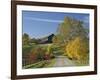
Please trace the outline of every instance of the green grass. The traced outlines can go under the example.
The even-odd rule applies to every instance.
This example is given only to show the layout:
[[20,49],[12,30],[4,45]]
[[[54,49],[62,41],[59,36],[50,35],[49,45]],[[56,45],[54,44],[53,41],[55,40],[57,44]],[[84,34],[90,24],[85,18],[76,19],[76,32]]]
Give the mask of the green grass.
[[45,61],[42,61],[32,64],[24,66],[23,69],[34,68],[39,68],[43,67],[43,66],[45,63]]
[[55,59],[49,60],[49,63],[47,64],[45,64],[46,69],[48,67],[52,67],[54,65],[55,61]]
[[23,52],[21,53],[25,54],[29,53],[33,47],[33,46],[28,45],[24,45],[22,49]]
[[55,59],[53,59],[49,60],[39,61],[39,62],[28,65],[24,66],[23,69],[36,68],[51,67],[53,67],[51,66],[55,63]]

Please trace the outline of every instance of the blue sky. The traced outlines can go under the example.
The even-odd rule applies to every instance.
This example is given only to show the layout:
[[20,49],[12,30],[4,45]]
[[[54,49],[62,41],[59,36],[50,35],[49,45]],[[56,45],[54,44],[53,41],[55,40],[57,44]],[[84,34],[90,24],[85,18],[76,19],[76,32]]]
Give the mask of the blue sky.
[[89,14],[75,13],[69,13],[55,12],[48,12],[34,11],[22,11],[22,21],[23,33],[25,33],[29,34],[31,38],[39,38],[50,35],[50,34],[55,33],[56,33],[57,28],[58,28],[60,23],[63,21],[65,16],[68,16],[72,18],[76,18],[75,19],[83,21],[85,26],[87,27],[85,28],[89,28]]

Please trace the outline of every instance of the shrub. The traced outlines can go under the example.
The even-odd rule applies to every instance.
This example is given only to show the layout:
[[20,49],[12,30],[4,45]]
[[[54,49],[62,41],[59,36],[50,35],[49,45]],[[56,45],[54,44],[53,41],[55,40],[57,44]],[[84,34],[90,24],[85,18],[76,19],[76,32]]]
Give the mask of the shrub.
[[44,57],[45,60],[49,60],[51,56],[49,55],[51,54],[46,53],[44,56]]

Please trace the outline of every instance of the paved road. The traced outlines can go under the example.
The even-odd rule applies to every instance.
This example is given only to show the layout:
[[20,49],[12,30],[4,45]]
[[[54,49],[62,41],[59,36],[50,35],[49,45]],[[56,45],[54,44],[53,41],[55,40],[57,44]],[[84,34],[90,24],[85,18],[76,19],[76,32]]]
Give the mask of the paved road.
[[61,67],[72,66],[76,66],[76,65],[73,61],[69,59],[65,56],[58,56],[57,58],[56,56],[55,63],[53,66],[54,67]]

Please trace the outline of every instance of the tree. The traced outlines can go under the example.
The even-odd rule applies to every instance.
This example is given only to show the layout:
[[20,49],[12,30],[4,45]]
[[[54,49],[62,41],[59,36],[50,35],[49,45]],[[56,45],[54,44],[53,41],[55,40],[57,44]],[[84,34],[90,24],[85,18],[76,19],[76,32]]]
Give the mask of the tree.
[[[59,26],[57,30],[57,33],[53,39],[53,43],[61,47],[60,49],[63,50],[66,55],[72,58],[80,59],[83,55],[84,54],[84,56],[86,52],[87,54],[89,50],[89,45],[88,47],[89,43],[88,36],[87,37],[88,33],[84,27],[85,27],[83,24],[83,22],[72,18],[70,17],[65,17],[64,20]],[[81,54],[82,52],[83,54]]]
[[54,44],[60,44],[62,41],[62,36],[58,34],[55,36],[54,36],[52,40]]
[[38,40],[34,38],[32,38],[31,40],[30,38],[30,43],[33,43],[38,44]]
[[88,40],[85,38],[78,36],[80,37],[76,37],[74,40],[70,41],[66,47],[66,52],[67,56],[73,59],[78,59],[78,60],[82,59],[84,59],[82,58],[87,56],[85,55],[89,53],[89,49]]
[[64,20],[60,25],[57,30],[57,34],[55,38],[54,36],[54,40],[53,38],[54,42],[62,44],[62,43],[66,44],[67,43],[71,40],[78,36],[81,36],[86,37],[87,35],[87,34],[83,26],[83,22],[69,17],[65,17]]
[[24,33],[22,37],[22,41],[23,45],[25,45],[29,44],[30,39],[28,34],[26,33]]
[[60,43],[66,43],[68,35],[69,35],[69,33],[71,26],[71,20],[72,22],[71,18],[67,17],[65,17],[64,20],[60,25],[57,30],[57,35],[58,33],[57,38],[59,39]]

